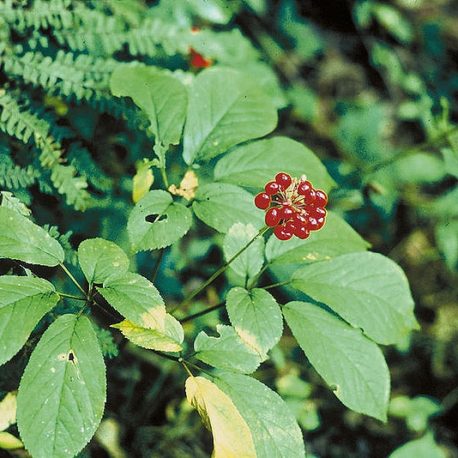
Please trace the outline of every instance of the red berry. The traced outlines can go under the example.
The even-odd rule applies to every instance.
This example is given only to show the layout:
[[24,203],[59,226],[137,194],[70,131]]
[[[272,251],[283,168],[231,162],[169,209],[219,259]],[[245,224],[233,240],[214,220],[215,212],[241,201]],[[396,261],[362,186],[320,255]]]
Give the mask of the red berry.
[[319,224],[316,218],[312,217],[309,217],[308,220],[307,227],[310,231],[314,231],[319,229]]
[[264,210],[268,208],[271,202],[271,199],[269,195],[265,193],[260,193],[256,195],[255,200],[255,204],[257,208],[262,209]]
[[297,188],[297,190],[298,194],[303,195],[307,194],[311,188],[312,190],[313,188],[310,182],[305,180],[305,181],[300,182]]
[[309,237],[310,233],[306,226],[302,225],[301,226],[297,226],[295,232],[294,230],[294,235],[301,239],[305,239]]
[[290,239],[293,235],[293,233],[288,231],[285,227],[284,225],[280,225],[276,227],[275,226],[274,232],[275,236],[280,240],[286,240]]
[[288,232],[292,232],[290,233],[295,234],[296,230],[297,230],[298,226],[295,222],[291,221],[288,221],[285,225],[285,230]]
[[272,195],[276,194],[280,191],[280,187],[278,183],[272,181],[272,182],[267,183],[265,186],[265,191],[268,195]]
[[290,175],[282,172],[276,175],[275,178],[276,183],[278,183],[283,190],[287,189],[290,185],[292,181],[292,179]]
[[328,198],[327,194],[323,191],[319,189],[315,190],[315,205],[319,206],[320,207],[324,207],[326,206],[328,202]]
[[310,209],[310,216],[311,216],[317,219],[321,218],[325,218],[327,213],[325,209],[323,208],[317,207],[313,207],[311,208]]
[[191,66],[197,69],[202,68],[206,68],[212,65],[212,60],[206,58],[201,54],[196,51],[192,48],[190,48],[190,54],[191,58],[190,63]]
[[307,224],[308,220],[306,217],[299,213],[295,213],[293,216],[293,221],[295,221],[298,225],[302,225]]
[[293,217],[293,216],[295,213],[293,209],[288,205],[285,205],[280,208],[280,213],[281,219],[288,220]]
[[280,222],[281,216],[280,218],[280,213],[278,208],[272,208],[266,212],[265,217],[265,224],[271,227],[275,226]]
[[319,230],[320,229],[324,226],[325,222],[325,217],[318,217],[320,218],[316,218],[317,224],[317,226],[315,230]]

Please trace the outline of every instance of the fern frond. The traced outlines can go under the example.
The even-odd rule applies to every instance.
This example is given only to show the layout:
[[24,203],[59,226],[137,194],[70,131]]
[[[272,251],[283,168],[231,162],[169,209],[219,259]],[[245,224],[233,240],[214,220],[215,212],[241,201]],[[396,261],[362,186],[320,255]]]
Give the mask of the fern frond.
[[71,165],[64,165],[63,150],[61,144],[50,135],[50,125],[44,120],[39,118],[33,113],[20,105],[17,99],[3,91],[3,93],[0,92],[0,129],[27,144],[32,139],[39,153],[39,159],[41,166],[45,169],[49,169],[51,181],[58,193],[65,195],[67,204],[74,206],[78,210],[84,210],[89,199],[89,195],[86,190],[87,184],[85,178],[76,176],[76,169]]
[[15,164],[9,156],[1,155],[0,158],[0,185],[1,187],[14,190],[27,187],[33,185],[40,174],[39,171],[30,166],[23,168]]
[[70,242],[70,238],[73,234],[73,231],[68,231],[64,233],[60,232],[57,226],[52,226],[47,224],[42,227],[49,233],[49,235],[59,241],[64,249],[65,255],[65,261],[75,266],[78,264],[78,259],[77,254]]

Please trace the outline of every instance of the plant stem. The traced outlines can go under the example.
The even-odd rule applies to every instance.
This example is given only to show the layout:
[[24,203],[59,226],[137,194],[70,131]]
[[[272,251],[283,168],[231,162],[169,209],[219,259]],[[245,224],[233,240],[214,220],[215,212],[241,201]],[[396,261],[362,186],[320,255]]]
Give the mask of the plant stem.
[[156,278],[162,261],[165,251],[165,250],[163,247],[160,251],[160,252],[156,261],[151,280],[151,281],[153,284]]
[[251,246],[258,237],[263,235],[270,228],[267,226],[265,226],[242,248],[235,254],[225,263],[210,276],[202,285],[198,287],[187,296],[174,310],[189,304],[191,300],[207,287],[218,277],[225,272],[232,262]]
[[87,296],[87,294],[75,278],[72,274],[63,263],[61,263],[59,264],[64,271],[75,285],[83,294],[86,298]]
[[78,300],[82,301],[86,301],[86,299],[85,297],[77,296],[60,292],[57,292],[58,295],[62,297]]
[[167,175],[165,166],[164,166],[160,168],[161,174],[165,187],[166,191],[169,187],[169,184]]
[[255,275],[249,284],[246,289],[250,290],[254,287],[261,276],[267,269],[269,267],[269,263],[268,263],[263,266],[263,267],[259,272],[259,273]]
[[199,317],[207,314],[224,306],[225,302],[222,302],[207,308],[198,312],[185,317],[179,320],[180,323],[184,323],[192,320]]
[[273,289],[273,288],[287,285],[291,283],[291,280],[287,280],[287,281],[280,282],[269,285],[268,285],[261,288],[266,290],[269,289]]

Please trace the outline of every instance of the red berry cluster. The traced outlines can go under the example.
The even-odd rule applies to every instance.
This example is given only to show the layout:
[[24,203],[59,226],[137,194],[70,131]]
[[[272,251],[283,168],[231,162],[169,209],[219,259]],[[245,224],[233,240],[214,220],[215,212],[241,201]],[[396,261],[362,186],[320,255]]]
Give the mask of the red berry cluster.
[[325,223],[326,213],[326,207],[328,200],[327,194],[321,190],[313,188],[312,184],[303,177],[298,180],[285,173],[281,172],[275,176],[275,181],[268,182],[265,186],[265,191],[255,196],[255,206],[266,211],[265,218],[266,225],[273,227],[275,236],[280,240],[288,240],[294,235],[302,239],[309,238],[310,232],[321,229]]

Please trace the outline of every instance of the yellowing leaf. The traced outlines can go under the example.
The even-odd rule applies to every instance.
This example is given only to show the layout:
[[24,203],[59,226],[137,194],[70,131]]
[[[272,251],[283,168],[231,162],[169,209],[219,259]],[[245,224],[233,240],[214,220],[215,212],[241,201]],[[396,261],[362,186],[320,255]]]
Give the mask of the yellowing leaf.
[[149,191],[154,181],[154,177],[150,167],[147,163],[139,166],[136,173],[133,178],[132,200],[135,204]]
[[119,329],[126,338],[136,345],[148,349],[170,352],[178,352],[182,350],[182,344],[184,337],[183,329],[181,325],[173,316],[166,314],[162,324],[158,323],[157,327],[153,329],[141,327],[127,320],[121,322],[111,326]]
[[248,426],[230,398],[224,393],[212,382],[202,377],[189,377],[186,382],[186,395],[189,402],[199,413],[205,426],[212,431],[214,443],[213,458],[256,458],[256,453],[251,432]]
[[171,185],[168,190],[171,194],[176,195],[183,197],[187,200],[192,200],[195,196],[195,192],[198,186],[198,179],[194,171],[190,170],[185,173],[178,189],[175,185]]
[[126,455],[120,445],[120,426],[118,422],[112,418],[107,419],[102,421],[95,435],[95,437],[100,444],[107,452],[111,458],[126,458]]
[[15,392],[11,392],[6,394],[6,396],[0,402],[0,431],[6,430],[12,424],[16,423],[17,393]]
[[22,448],[24,447],[22,442],[17,438],[11,434],[7,432],[0,432],[0,449],[8,450],[12,450]]

